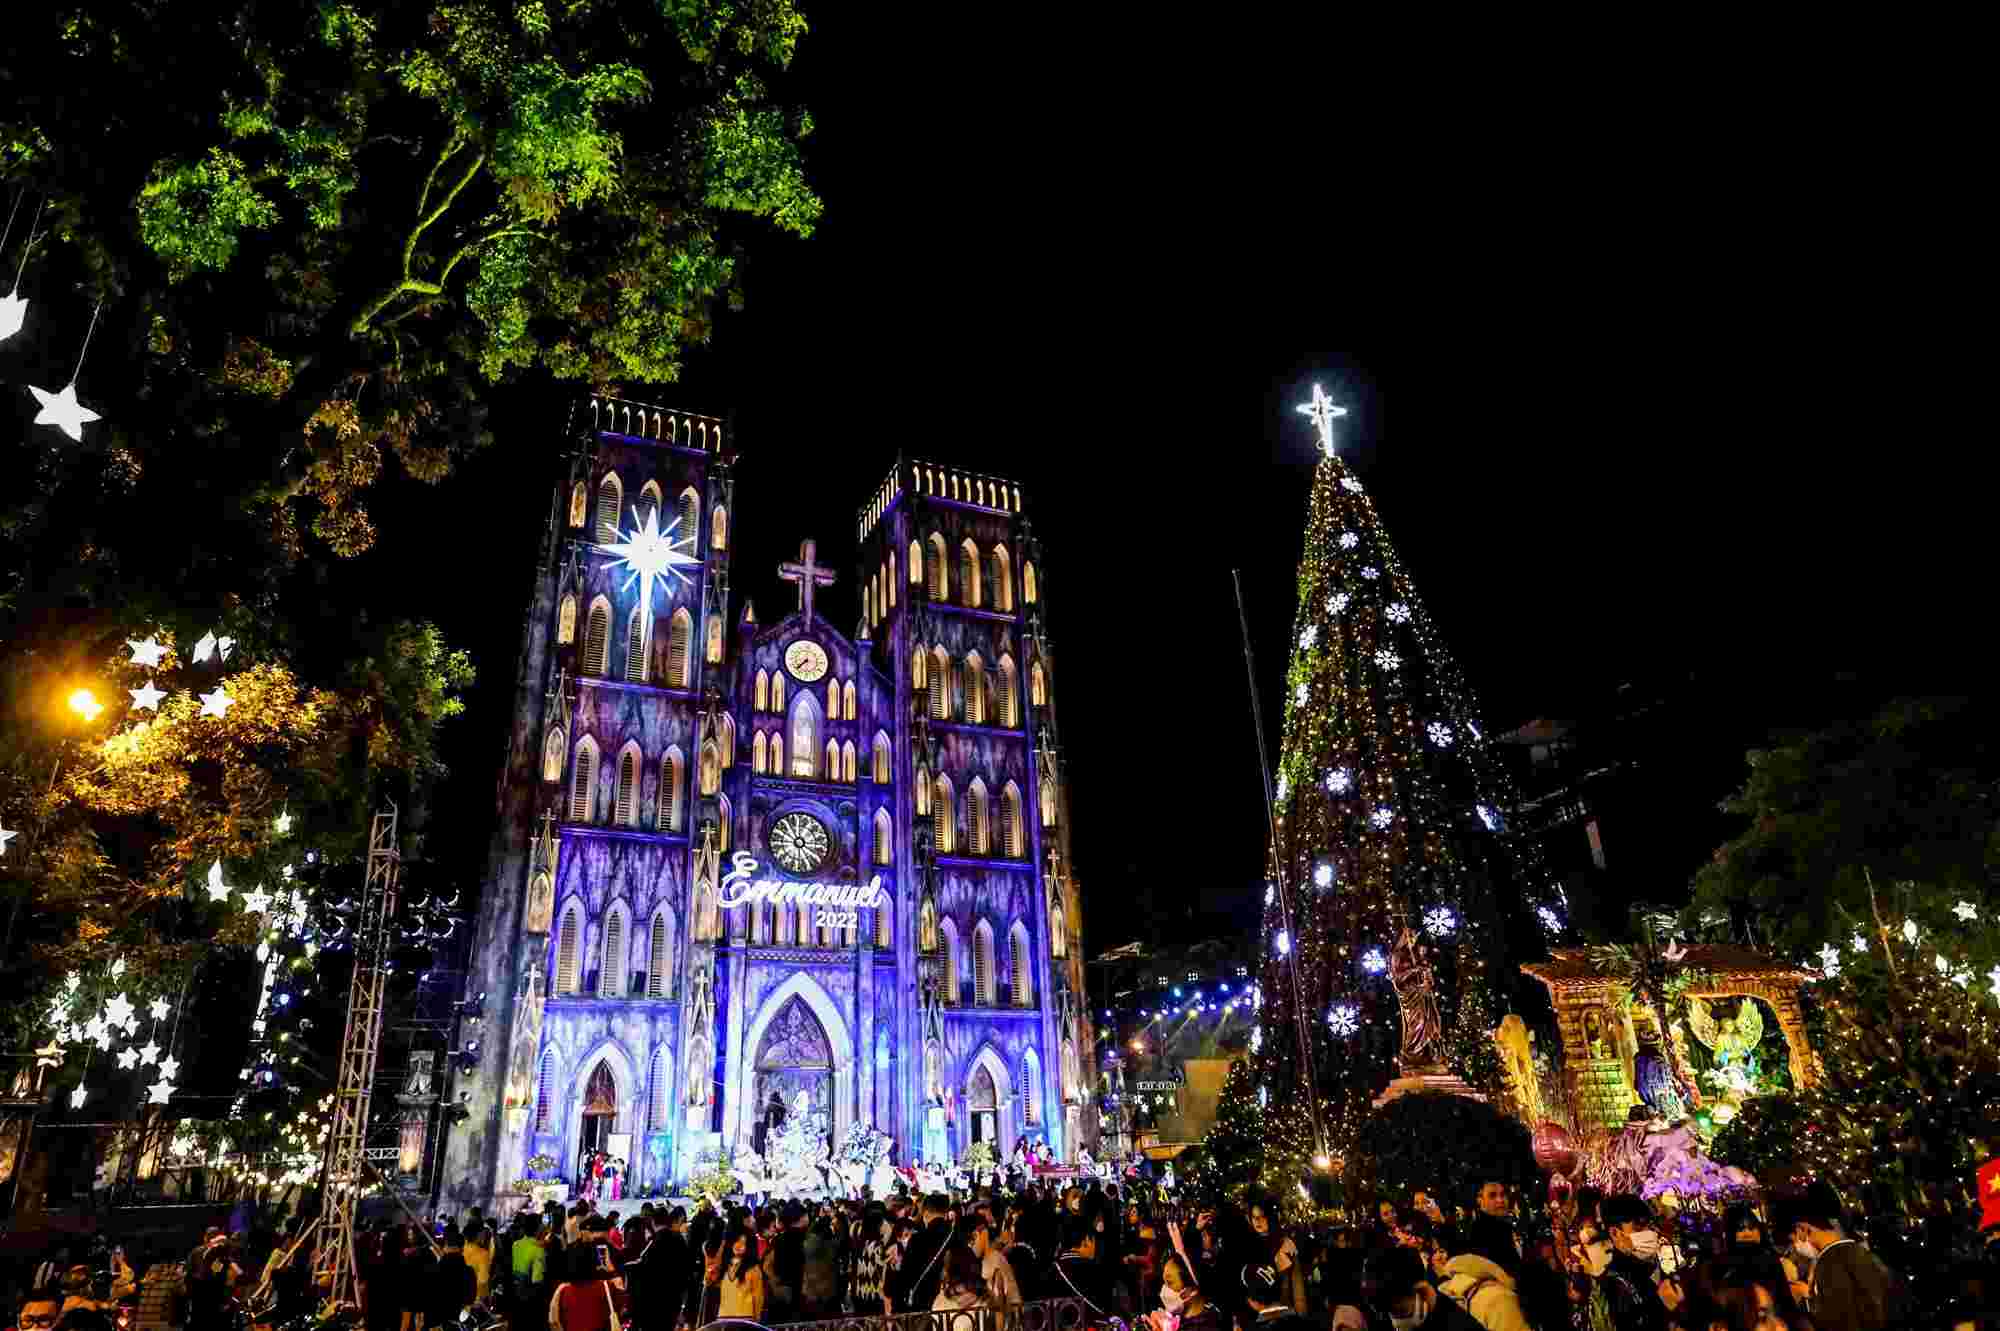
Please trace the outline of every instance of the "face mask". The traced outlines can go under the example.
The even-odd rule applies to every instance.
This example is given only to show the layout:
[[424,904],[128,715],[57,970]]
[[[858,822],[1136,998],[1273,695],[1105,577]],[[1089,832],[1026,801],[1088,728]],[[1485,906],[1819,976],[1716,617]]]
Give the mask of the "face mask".
[[1168,1313],[1179,1314],[1185,1306],[1185,1299],[1181,1292],[1171,1287],[1163,1285],[1161,1291],[1161,1300],[1164,1308]]
[[1649,1261],[1655,1258],[1659,1249],[1661,1240],[1657,1231],[1647,1230],[1634,1231],[1631,1237],[1632,1252],[1642,1260]]
[[1800,1257],[1809,1262],[1816,1260],[1820,1251],[1809,1239],[1799,1239],[1794,1242],[1793,1246],[1794,1250]]
[[1396,1331],[1413,1331],[1422,1325],[1428,1313],[1419,1301],[1416,1311],[1406,1317],[1399,1317],[1392,1314],[1389,1320]]

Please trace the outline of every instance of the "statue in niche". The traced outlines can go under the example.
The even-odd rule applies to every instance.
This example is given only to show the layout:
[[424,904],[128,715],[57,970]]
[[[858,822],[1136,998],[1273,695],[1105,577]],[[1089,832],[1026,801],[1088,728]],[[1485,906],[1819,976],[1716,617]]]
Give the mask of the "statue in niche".
[[921,902],[919,918],[919,950],[925,953],[932,953],[938,951],[938,924],[935,902],[927,890]]
[[524,929],[532,934],[546,934],[551,927],[554,893],[553,878],[545,869],[532,874],[528,889]]
[[706,1032],[711,1028],[714,1020],[713,977],[707,957],[697,957],[691,969],[690,981],[689,1022],[691,1031]]
[[718,881],[719,859],[713,823],[703,823],[702,842],[694,860],[695,892],[692,938],[696,941],[715,941],[721,938],[721,913]]
[[943,1094],[941,1064],[941,1050],[939,1042],[935,1040],[928,1040],[925,1046],[925,1075],[926,1099],[928,1103],[935,1105],[943,1103]]
[[704,1106],[708,1104],[711,1086],[711,1062],[708,1042],[705,1036],[697,1035],[690,1041],[687,1088],[687,1103],[691,1106]]

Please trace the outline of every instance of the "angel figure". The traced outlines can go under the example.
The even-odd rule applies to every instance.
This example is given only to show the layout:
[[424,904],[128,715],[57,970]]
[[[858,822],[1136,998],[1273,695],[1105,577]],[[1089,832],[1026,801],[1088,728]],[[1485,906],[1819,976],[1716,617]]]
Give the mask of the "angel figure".
[[1703,998],[1689,998],[1686,1024],[1696,1040],[1709,1050],[1723,1079],[1737,1090],[1749,1091],[1758,1073],[1756,1051],[1763,1035],[1763,1019],[1755,1001],[1747,998],[1740,1001],[1735,1016],[1717,1017]]

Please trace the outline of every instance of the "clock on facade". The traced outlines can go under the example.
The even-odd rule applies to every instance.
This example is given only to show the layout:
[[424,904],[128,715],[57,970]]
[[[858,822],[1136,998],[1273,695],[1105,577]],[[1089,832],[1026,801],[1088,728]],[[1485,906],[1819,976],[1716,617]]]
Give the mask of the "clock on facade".
[[770,851],[781,867],[795,874],[807,874],[817,871],[827,858],[830,846],[828,833],[819,820],[808,813],[794,812],[782,816],[772,825],[768,838]]
[[787,670],[801,682],[810,683],[818,681],[827,673],[829,662],[825,651],[815,642],[805,639],[793,641],[786,650],[784,659]]

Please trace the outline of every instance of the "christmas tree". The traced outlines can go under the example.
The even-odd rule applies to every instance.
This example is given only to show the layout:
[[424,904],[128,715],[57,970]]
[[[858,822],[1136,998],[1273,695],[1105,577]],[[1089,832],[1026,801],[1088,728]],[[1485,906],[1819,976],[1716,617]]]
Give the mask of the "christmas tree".
[[1278,818],[1274,881],[1266,896],[1266,956],[1259,1041],[1270,1096],[1316,1092],[1322,1128],[1335,1152],[1395,1071],[1405,1035],[1396,984],[1411,998],[1407,1070],[1448,1071],[1489,1090],[1497,1085],[1498,1062],[1490,1036],[1504,1010],[1506,966],[1496,901],[1504,890],[1559,925],[1553,902],[1535,899],[1545,875],[1513,863],[1501,840],[1507,785],[1486,742],[1474,697],[1449,656],[1361,482],[1334,451],[1333,420],[1342,414],[1315,385],[1313,401],[1300,408],[1318,428],[1320,451],[1306,527],[1276,797]]
[[1198,1205],[1213,1207],[1229,1197],[1245,1183],[1259,1177],[1264,1160],[1264,1113],[1250,1061],[1240,1058],[1230,1066],[1218,1099],[1215,1121],[1203,1139],[1199,1152],[1182,1170],[1182,1184]]

